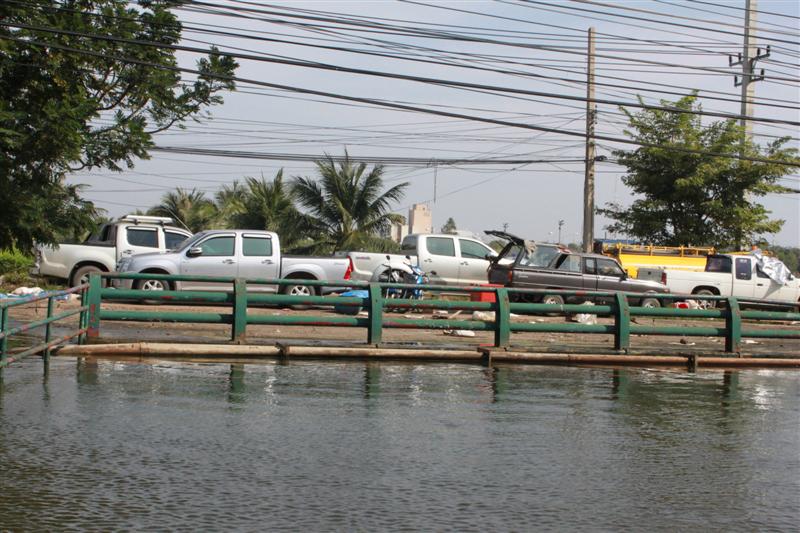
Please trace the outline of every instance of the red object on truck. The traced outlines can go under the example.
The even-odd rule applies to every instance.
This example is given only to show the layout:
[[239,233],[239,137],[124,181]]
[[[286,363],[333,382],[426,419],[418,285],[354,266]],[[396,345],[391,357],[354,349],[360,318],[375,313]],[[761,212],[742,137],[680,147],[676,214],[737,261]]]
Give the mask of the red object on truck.
[[[496,302],[496,295],[495,291],[478,291],[470,293],[470,301],[477,302]],[[483,284],[479,286],[482,287],[502,288],[504,285],[494,284]]]

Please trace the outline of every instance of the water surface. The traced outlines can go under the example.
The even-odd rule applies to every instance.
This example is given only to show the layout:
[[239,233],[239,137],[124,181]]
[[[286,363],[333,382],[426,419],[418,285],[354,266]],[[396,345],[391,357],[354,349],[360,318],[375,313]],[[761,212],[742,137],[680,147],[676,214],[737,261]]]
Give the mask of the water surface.
[[46,377],[36,359],[13,365],[0,379],[0,529],[151,530],[489,530],[795,530],[800,518],[800,373],[791,371],[687,372],[527,366],[504,366],[491,369],[467,365],[361,363],[357,362],[244,365],[162,363],[156,364],[54,360]]

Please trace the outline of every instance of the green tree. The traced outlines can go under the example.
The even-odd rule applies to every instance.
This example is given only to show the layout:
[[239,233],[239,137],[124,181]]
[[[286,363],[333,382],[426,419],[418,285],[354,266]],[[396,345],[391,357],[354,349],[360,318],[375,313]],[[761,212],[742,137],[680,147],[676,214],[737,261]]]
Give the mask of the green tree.
[[457,227],[455,222],[453,218],[449,217],[445,223],[441,228],[441,233],[446,234],[455,234],[457,231]]
[[189,191],[179,188],[163,195],[161,203],[148,211],[149,215],[170,217],[178,223],[194,233],[210,228],[218,216],[217,209],[214,203],[205,197],[204,193],[195,189]]
[[57,241],[59,232],[76,233],[90,227],[95,214],[92,203],[81,199],[78,188],[64,184],[65,176],[73,170],[102,168],[117,171],[133,165],[136,158],[147,158],[153,134],[202,115],[209,106],[222,102],[219,92],[234,89],[234,83],[223,78],[232,74],[237,64],[231,58],[220,56],[213,47],[207,57],[199,59],[196,67],[201,73],[194,82],[182,81],[174,51],[167,47],[180,43],[181,23],[170,10],[180,2],[172,0],[145,0],[135,3],[124,0],[90,0],[59,2],[52,0],[33,0],[25,2],[0,2],[0,93],[0,197],[5,201],[0,213],[0,248],[11,246],[29,247],[33,240],[50,243]]
[[283,248],[291,251],[297,244],[303,244],[304,239],[307,235],[309,224],[305,217],[299,212],[294,203],[294,195],[290,186],[283,181],[283,171],[282,168],[271,182],[262,177],[260,180],[250,177],[246,177],[246,189],[242,190],[241,198],[234,201],[239,205],[230,217],[230,227],[242,229],[254,229],[275,231],[280,237]]
[[[754,241],[755,236],[778,232],[784,221],[769,219],[769,212],[755,200],[769,193],[786,192],[785,188],[777,184],[779,178],[791,172],[793,167],[780,163],[788,161],[800,165],[796,150],[782,147],[789,138],[779,139],[762,148],[745,137],[740,126],[733,120],[715,122],[704,127],[701,123],[701,116],[660,110],[644,110],[635,114],[623,109],[628,117],[630,129],[625,132],[632,139],[659,147],[640,147],[635,150],[618,150],[613,153],[628,170],[622,180],[638,197],[628,208],[611,202],[597,212],[615,220],[606,228],[612,232],[626,234],[648,243],[673,246],[686,245],[700,245],[730,248]],[[694,93],[674,103],[662,101],[663,105],[685,110],[702,110]],[[667,148],[679,148],[769,160],[769,162],[757,162],[703,154],[679,152]]]
[[245,188],[237,179],[229,185],[223,185],[221,189],[214,194],[214,201],[217,211],[217,225],[221,227],[232,229],[236,227],[233,217],[243,209],[243,203],[247,193]]
[[392,204],[402,198],[409,183],[398,184],[383,192],[383,166],[374,166],[369,172],[365,163],[353,163],[345,150],[345,158],[339,164],[330,156],[315,163],[320,177],[318,181],[308,177],[295,177],[292,189],[300,206],[307,210],[307,219],[316,241],[318,250],[336,251],[363,246],[372,238],[387,231],[392,222],[402,223],[403,217],[389,212]]

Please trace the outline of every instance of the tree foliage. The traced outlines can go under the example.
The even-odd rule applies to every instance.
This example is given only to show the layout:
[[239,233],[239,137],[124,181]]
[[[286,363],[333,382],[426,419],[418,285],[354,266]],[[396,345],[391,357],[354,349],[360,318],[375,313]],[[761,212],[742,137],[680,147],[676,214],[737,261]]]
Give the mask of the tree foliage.
[[153,134],[202,115],[209,106],[222,102],[219,92],[234,89],[234,82],[219,78],[231,75],[237,65],[230,57],[222,57],[212,48],[208,56],[198,60],[196,67],[201,73],[194,82],[182,81],[174,51],[164,46],[179,44],[182,26],[170,9],[179,3],[174,0],[143,0],[135,4],[124,0],[90,0],[59,2],[52,0],[0,3],[0,18],[6,25],[0,27],[0,195],[5,201],[0,213],[0,247],[29,247],[33,240],[53,243],[61,231],[76,233],[88,227],[96,213],[91,203],[81,199],[78,188],[64,184],[67,173],[80,169],[121,169],[132,166],[137,158],[147,158]]
[[442,234],[455,234],[457,231],[457,227],[455,222],[453,218],[450,216],[440,230]]
[[[644,110],[636,114],[623,109],[629,119],[629,129],[625,133],[632,139],[659,147],[640,147],[632,151],[618,150],[613,153],[628,170],[622,181],[638,196],[628,208],[611,202],[597,212],[615,221],[607,227],[609,231],[626,234],[650,244],[677,246],[682,245],[705,245],[725,249],[752,242],[759,236],[779,231],[784,221],[769,219],[769,212],[757,200],[767,194],[787,191],[777,183],[779,178],[791,172],[793,167],[778,162],[791,161],[800,165],[794,149],[784,148],[788,138],[779,139],[762,148],[744,136],[742,128],[732,120],[715,122],[707,126],[701,125],[701,116],[660,110]],[[685,110],[702,110],[694,93],[674,103],[662,102],[663,107],[670,106]],[[767,159],[771,162],[757,162],[729,157],[717,157],[707,153],[727,154]],[[675,147],[708,152],[704,154],[680,152],[668,149]]]
[[170,217],[180,225],[193,232],[197,232],[211,227],[216,221],[218,214],[216,205],[210,200],[206,198],[204,193],[194,188],[190,191],[180,188],[164,194],[161,203],[148,211],[148,215]]
[[344,160],[337,164],[331,156],[316,162],[320,177],[318,181],[309,177],[298,177],[294,180],[292,190],[300,206],[305,209],[310,232],[317,241],[317,249],[335,251],[363,247],[373,236],[386,232],[392,222],[400,222],[404,219],[399,215],[390,213],[391,203],[401,200],[408,183],[402,183],[383,191],[383,166],[374,166],[369,172],[365,163],[353,163],[346,152]]

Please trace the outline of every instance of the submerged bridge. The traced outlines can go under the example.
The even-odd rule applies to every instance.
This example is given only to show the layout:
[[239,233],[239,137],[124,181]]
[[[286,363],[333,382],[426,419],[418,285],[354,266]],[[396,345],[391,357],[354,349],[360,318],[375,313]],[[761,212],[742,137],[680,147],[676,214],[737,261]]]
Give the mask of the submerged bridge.
[[[751,310],[756,301],[730,297],[692,295],[692,299],[714,304],[700,309],[675,309],[671,303],[688,298],[684,295],[648,295],[660,301],[661,307],[633,307],[628,300],[642,295],[596,291],[538,290],[495,287],[465,287],[336,281],[303,281],[309,286],[361,289],[366,296],[296,296],[280,294],[280,287],[298,280],[118,273],[92,275],[88,284],[31,298],[0,302],[0,368],[30,355],[41,354],[46,362],[50,355],[191,356],[227,361],[233,358],[367,358],[453,361],[579,364],[702,366],[726,366],[800,367],[800,312]],[[226,325],[230,334],[214,343],[191,343],[137,342],[133,343],[105,342],[103,326],[113,323],[154,323]],[[111,279],[183,281],[200,281],[231,287],[226,290],[202,291],[149,291],[108,287]],[[568,341],[571,337],[604,336],[614,342],[601,349],[548,350],[547,339],[519,342],[527,334],[558,334]],[[462,340],[458,345],[420,341],[425,330],[483,333],[472,341]],[[12,326],[14,310],[38,302],[47,303],[47,317]],[[366,333],[366,340],[322,339],[319,328],[354,328]],[[45,328],[43,341],[30,346],[13,348],[13,338],[39,328]],[[565,298],[599,302],[558,305],[527,302],[547,294],[556,294]],[[417,343],[386,341],[387,333],[397,330],[419,330]],[[56,313],[55,297],[80,294],[80,306]],[[714,354],[690,348],[692,338],[721,340]],[[757,354],[744,354],[743,343],[780,341]],[[53,324],[70,319],[77,322],[67,334],[53,339]],[[304,328],[294,342],[281,339],[275,330],[281,327]],[[312,307],[312,313],[263,313],[263,308]],[[405,289],[423,289],[425,300],[395,297]],[[569,322],[563,319],[577,314],[592,315],[598,323]],[[677,337],[686,345],[677,353],[661,340],[665,338]],[[129,305],[141,302],[180,305],[177,309],[163,310],[157,305],[142,307]],[[275,293],[254,292],[253,287],[268,285],[278,289]],[[258,327],[259,335],[250,335]]]

